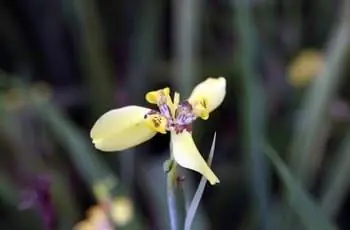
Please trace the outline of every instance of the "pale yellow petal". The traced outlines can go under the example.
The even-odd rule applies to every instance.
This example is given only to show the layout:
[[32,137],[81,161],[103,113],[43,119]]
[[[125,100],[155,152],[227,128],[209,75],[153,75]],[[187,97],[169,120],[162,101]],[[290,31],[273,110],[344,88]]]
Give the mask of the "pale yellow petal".
[[[193,90],[188,100],[192,105],[198,104],[198,103],[205,107],[208,111],[209,112],[211,112],[217,108],[223,101],[226,94],[226,79],[223,77],[220,77],[216,78],[208,78],[204,81],[198,84]],[[207,117],[207,114],[203,111],[203,117]]]
[[213,185],[220,182],[217,177],[209,167],[199,152],[194,142],[190,133],[185,131],[181,133],[177,134],[173,130],[171,133],[171,140],[172,144],[173,156],[176,162],[181,166],[198,172],[205,176],[209,182]]
[[147,123],[144,118],[145,114],[150,110],[144,107],[136,106],[127,106],[118,109],[112,110],[106,113],[99,118],[94,125],[91,130],[90,135],[94,144],[96,148],[102,151],[121,151],[140,144],[152,138],[156,133],[155,131],[151,129]]
[[193,106],[193,113],[195,114],[204,120],[206,120],[210,117],[209,116],[210,111],[206,108],[207,102],[204,98],[203,100],[198,103],[194,103],[190,104]]

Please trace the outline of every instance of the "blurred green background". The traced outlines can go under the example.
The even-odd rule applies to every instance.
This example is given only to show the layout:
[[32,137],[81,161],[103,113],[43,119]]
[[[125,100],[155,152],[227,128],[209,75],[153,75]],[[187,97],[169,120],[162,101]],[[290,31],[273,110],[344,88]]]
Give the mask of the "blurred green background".
[[[350,0],[175,0],[171,1],[109,0],[0,0],[0,225],[1,229],[45,230],[62,229],[140,229],[171,230],[167,204],[166,175],[163,170],[163,162],[169,157],[169,136],[159,134],[150,141],[127,151],[115,153],[103,153],[94,149],[89,137],[90,129],[99,116],[111,109],[131,104],[146,106],[144,96],[147,91],[169,86],[187,97],[195,85],[210,76],[224,76],[227,80],[227,94],[223,104],[211,116],[210,120],[196,122],[193,133],[200,152],[207,158],[215,130],[217,134],[215,153],[212,166],[221,183],[215,186],[206,186],[191,229],[196,230],[223,229],[256,230],[303,230],[350,229],[349,175],[350,171],[350,93],[349,88]],[[190,202],[201,178],[199,174],[183,169],[182,174],[186,176],[183,188],[186,202]]]

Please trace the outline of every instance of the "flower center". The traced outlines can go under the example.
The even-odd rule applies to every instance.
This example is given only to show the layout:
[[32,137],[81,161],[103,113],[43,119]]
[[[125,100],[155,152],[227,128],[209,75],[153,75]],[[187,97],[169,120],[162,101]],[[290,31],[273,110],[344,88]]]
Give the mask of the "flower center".
[[[182,102],[175,108],[173,103],[170,98],[164,90],[159,90],[157,93],[157,98],[156,103],[160,111],[151,110],[146,113],[144,117],[152,129],[158,132],[162,133],[166,133],[166,131],[170,131],[174,130],[176,133],[180,133],[184,131],[192,131],[192,123],[197,119],[197,115],[195,114],[191,104],[186,100]],[[174,110],[174,113],[171,111]]]

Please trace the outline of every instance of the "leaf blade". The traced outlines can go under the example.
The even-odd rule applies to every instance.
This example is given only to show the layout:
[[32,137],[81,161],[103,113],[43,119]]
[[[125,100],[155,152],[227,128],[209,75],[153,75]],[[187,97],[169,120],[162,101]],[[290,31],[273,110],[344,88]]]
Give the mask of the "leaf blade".
[[[194,196],[188,208],[187,213],[185,220],[184,226],[184,230],[190,230],[198,207],[204,191],[205,187],[207,183],[207,179],[203,176],[202,176]],[[214,156],[216,140],[216,131],[213,138],[211,147],[207,162],[210,168]]]
[[285,186],[288,193],[286,197],[289,204],[295,211],[299,216],[307,229],[313,230],[311,229],[333,230],[337,229],[334,225],[329,219],[329,218],[312,199],[303,189],[300,182],[296,180],[291,173],[286,165],[271,146],[267,145],[265,147],[265,153],[270,159],[276,170],[278,174]]

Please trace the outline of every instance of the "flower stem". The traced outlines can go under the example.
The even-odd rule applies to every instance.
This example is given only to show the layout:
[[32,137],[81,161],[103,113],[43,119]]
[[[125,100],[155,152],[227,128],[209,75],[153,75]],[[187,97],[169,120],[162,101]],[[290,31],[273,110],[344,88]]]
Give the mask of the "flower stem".
[[168,207],[170,220],[171,230],[179,230],[183,227],[185,219],[185,203],[184,196],[181,179],[180,178],[177,172],[177,166],[176,162],[172,159],[171,158],[169,164],[169,169],[167,173],[167,193]]

